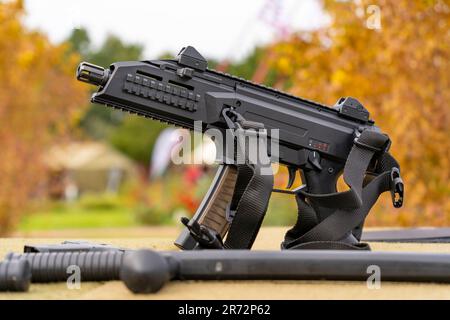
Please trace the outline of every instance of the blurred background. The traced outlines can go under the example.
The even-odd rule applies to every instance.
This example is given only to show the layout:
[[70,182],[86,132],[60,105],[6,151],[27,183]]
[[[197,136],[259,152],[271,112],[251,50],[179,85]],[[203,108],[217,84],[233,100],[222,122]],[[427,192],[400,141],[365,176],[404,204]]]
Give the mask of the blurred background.
[[[211,182],[215,167],[207,164],[210,153],[205,154],[205,165],[175,166],[169,161],[171,149],[183,131],[150,120],[89,104],[90,87],[75,80],[76,65],[84,60],[103,66],[116,61],[173,57],[184,45],[193,45],[208,59],[210,67],[287,91],[296,95],[332,105],[342,96],[354,96],[364,104],[378,124],[393,140],[392,152],[401,164],[406,188],[406,203],[401,210],[393,210],[388,192],[383,195],[370,214],[367,224],[371,226],[450,226],[450,28],[450,3],[446,0],[363,0],[345,1],[317,0],[137,1],[76,0],[64,1],[38,0],[0,1],[0,235],[31,234],[36,231],[135,227],[149,225],[177,225],[181,216],[192,216]],[[292,225],[296,218],[296,201],[288,195],[273,194],[264,225]],[[276,185],[281,188],[287,182],[287,171],[281,170],[276,177]]]

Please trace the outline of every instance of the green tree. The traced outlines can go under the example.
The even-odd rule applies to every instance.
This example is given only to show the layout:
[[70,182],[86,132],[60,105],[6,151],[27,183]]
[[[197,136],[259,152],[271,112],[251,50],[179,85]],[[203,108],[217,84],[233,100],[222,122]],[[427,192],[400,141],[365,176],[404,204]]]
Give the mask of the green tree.
[[[267,48],[261,47],[256,47],[249,55],[242,60],[231,63],[227,68],[227,73],[250,80],[253,79],[256,72],[261,66],[265,64],[264,60],[267,53]],[[269,66],[268,71],[263,80],[262,79],[263,84],[270,86],[274,85],[276,78],[276,68]]]
[[153,146],[162,129],[166,128],[166,125],[157,121],[132,115],[126,118],[120,125],[116,127],[114,131],[110,133],[109,140],[112,145],[125,154],[137,161],[144,164],[148,164]]
[[90,47],[90,38],[86,29],[82,28],[78,29],[74,29],[68,39],[68,41],[71,47],[71,50],[77,52],[83,57],[84,57],[88,56]]
[[[142,58],[143,46],[139,44],[128,44],[123,42],[120,38],[115,35],[108,35],[104,42],[98,50],[90,49],[87,53],[86,58],[93,63],[98,65],[107,66],[116,61],[139,60]],[[89,38],[86,31],[87,39]]]
[[[87,29],[81,28],[79,29],[74,29],[67,40],[70,44],[72,49],[80,54],[84,60],[105,67],[116,61],[133,60],[140,60],[143,49],[141,45],[135,44],[126,44],[121,39],[114,35],[109,35],[98,49],[93,48]],[[80,122],[80,126],[91,138],[107,140],[112,132],[118,126],[125,120],[126,115],[120,111],[91,104],[82,118]]]
[[[158,122],[153,121],[124,113],[121,111],[101,106],[91,104],[87,109],[87,111],[81,119],[80,126],[88,136],[94,139],[103,140],[107,141],[114,147],[140,163],[147,164],[150,158],[153,145],[160,132],[165,126]],[[98,49],[93,48],[88,32],[83,28],[79,29],[74,29],[67,41],[70,43],[72,50],[76,51],[82,55],[83,60],[105,67],[116,61],[138,60],[142,59],[143,47],[139,44],[129,44],[124,42],[118,37],[114,35],[109,35]]]

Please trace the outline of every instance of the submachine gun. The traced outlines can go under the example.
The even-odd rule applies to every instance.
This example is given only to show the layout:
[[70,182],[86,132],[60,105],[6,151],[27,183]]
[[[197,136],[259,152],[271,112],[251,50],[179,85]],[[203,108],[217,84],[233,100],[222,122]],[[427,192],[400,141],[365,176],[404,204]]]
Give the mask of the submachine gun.
[[[282,92],[207,68],[207,61],[191,46],[182,49],[176,59],[143,61],[115,62],[107,69],[85,62],[79,64],[76,79],[98,86],[98,91],[92,95],[92,102],[112,107],[193,130],[200,130],[207,133],[213,130],[233,139],[235,146],[231,151],[222,144],[217,143],[219,168],[210,188],[193,218],[181,220],[186,227],[174,244],[183,249],[204,248],[251,249],[266,211],[272,191],[294,194],[298,205],[298,222],[287,233],[281,245],[283,249],[368,249],[367,245],[359,241],[366,216],[382,191],[391,191],[394,207],[402,207],[404,188],[398,164],[388,151],[391,144],[388,136],[380,131],[362,104],[352,97],[340,98],[335,106],[330,107]],[[273,175],[269,162],[276,162],[288,166],[289,180],[286,190],[273,189]],[[249,150],[252,146],[251,137],[258,137],[258,156],[252,160]],[[341,173],[349,187],[347,191],[337,192],[336,184]],[[298,170],[305,185],[290,191]]]

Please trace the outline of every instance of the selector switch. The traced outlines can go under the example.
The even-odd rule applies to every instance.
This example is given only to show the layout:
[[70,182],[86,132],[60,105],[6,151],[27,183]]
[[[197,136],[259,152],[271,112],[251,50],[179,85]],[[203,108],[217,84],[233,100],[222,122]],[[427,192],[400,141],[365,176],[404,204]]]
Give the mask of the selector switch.
[[308,162],[316,169],[320,171],[322,170],[322,168],[320,164],[320,156],[318,152],[314,151],[313,151],[309,153],[308,158]]

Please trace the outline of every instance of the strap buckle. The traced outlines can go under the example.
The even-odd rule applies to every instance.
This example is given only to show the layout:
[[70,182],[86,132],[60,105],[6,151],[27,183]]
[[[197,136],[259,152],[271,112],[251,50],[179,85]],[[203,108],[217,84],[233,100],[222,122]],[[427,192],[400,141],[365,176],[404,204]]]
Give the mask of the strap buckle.
[[221,112],[229,129],[240,129],[245,130],[252,129],[256,131],[260,134],[267,135],[267,131],[266,131],[263,123],[253,121],[249,121],[245,119],[242,115],[231,108],[226,108]]
[[388,152],[390,148],[392,143],[390,139],[388,137],[388,139],[384,145],[380,147],[376,147],[372,145],[369,145],[358,140],[364,131],[360,131],[355,129],[354,134],[355,136],[354,141],[354,145],[358,146],[358,147],[366,149],[372,151],[376,153],[383,153]]
[[[236,129],[236,128],[238,125],[239,121],[241,121],[245,120],[242,115],[238,113],[231,108],[226,108],[222,110],[222,114],[229,129]],[[233,116],[233,120],[232,118]]]
[[191,220],[183,216],[181,219],[182,224],[186,226],[189,231],[194,239],[198,242],[200,248],[211,249],[224,249],[223,243],[221,237],[218,233],[203,225],[201,225],[195,220]]
[[383,146],[379,148],[371,145],[369,145],[360,141],[359,140],[357,136],[354,140],[354,145],[355,145],[361,148],[367,149],[374,152],[379,153],[384,153],[389,151],[391,144],[391,140],[389,139]]
[[395,208],[399,208],[403,205],[404,193],[404,186],[402,178],[400,176],[400,172],[398,168],[394,167],[395,168],[392,168],[390,176],[391,180],[391,194],[393,205]]

